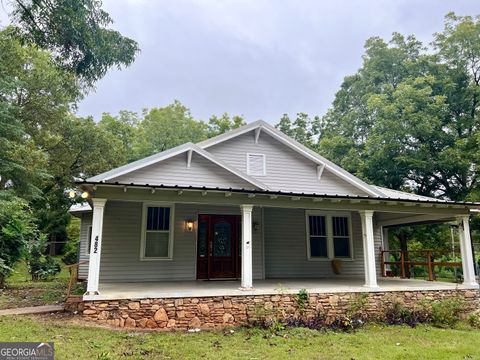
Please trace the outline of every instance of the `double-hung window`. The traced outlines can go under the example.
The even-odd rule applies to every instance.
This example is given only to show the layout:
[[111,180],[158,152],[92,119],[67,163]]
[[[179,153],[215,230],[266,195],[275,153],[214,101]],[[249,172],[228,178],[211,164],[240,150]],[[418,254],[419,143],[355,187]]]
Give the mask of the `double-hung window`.
[[307,229],[307,256],[309,260],[317,260],[339,258],[349,259],[352,258],[352,246],[351,223],[351,218],[349,213],[334,213],[311,211],[307,211],[306,215]]
[[144,205],[143,212],[143,225],[141,253],[141,259],[146,260],[152,260],[171,259],[173,250],[173,207],[171,206]]

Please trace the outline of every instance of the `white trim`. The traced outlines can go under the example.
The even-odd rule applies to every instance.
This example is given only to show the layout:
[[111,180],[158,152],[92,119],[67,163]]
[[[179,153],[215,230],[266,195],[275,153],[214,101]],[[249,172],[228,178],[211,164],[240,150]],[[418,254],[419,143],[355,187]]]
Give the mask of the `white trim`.
[[107,199],[103,198],[92,198],[93,209],[92,220],[92,232],[93,240],[91,244],[88,272],[87,289],[86,295],[92,295],[99,294],[99,283],[100,267],[102,244],[104,211]]
[[[266,155],[261,153],[246,153],[246,161],[247,175],[252,176],[265,176],[267,175],[266,164]],[[250,171],[250,156],[261,156],[263,159],[263,171],[261,175],[257,174],[251,174]]]
[[365,287],[373,289],[378,289],[377,279],[375,254],[375,237],[374,232],[373,219],[374,211],[370,210],[359,210],[362,226],[363,253],[364,255]]
[[325,166],[325,164],[321,165],[317,165],[317,180],[320,180],[324,170]]
[[259,139],[261,131],[261,129],[263,128],[259,127],[255,129],[255,144],[258,144]]
[[252,290],[253,286],[253,261],[252,250],[253,246],[252,221],[253,205],[243,204],[239,206],[241,210],[242,242],[241,265],[241,290]]
[[[339,211],[310,210],[309,210],[305,210],[306,241],[307,249],[307,261],[330,261],[336,259],[344,261],[354,261],[353,236],[353,230],[351,212]],[[310,249],[310,235],[309,216],[324,216],[325,218],[327,245],[327,257],[312,257]],[[349,250],[350,256],[346,257],[335,257],[334,252],[333,230],[332,217],[344,217],[348,218],[349,236]]]
[[[142,222],[140,248],[140,255],[139,257],[140,261],[169,261],[173,260],[174,238],[175,216],[175,203],[157,202],[144,202],[142,206]],[[168,257],[146,257],[145,254],[146,241],[146,237],[147,229],[146,231],[147,209],[149,207],[161,207],[170,208],[169,238],[168,251]]]
[[188,149],[187,156],[187,169],[191,168],[192,152],[191,148],[189,151]]

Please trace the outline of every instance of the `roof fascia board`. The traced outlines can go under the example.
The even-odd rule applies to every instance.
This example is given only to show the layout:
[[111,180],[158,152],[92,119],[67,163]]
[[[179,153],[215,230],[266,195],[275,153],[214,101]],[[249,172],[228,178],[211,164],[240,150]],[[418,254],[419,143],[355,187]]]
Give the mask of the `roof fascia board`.
[[147,166],[152,165],[158,162],[183,153],[191,148],[195,144],[191,143],[187,143],[174,148],[173,148],[164,152],[158,153],[147,158],[142,159],[123,166],[95,176],[86,180],[89,181],[107,181],[120,176],[127,174],[131,172]]

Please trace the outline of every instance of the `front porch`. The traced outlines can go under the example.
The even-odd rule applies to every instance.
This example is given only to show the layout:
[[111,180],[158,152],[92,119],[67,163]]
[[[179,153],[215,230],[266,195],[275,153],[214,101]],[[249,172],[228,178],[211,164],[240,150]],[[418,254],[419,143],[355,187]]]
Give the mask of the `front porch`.
[[313,279],[299,278],[255,280],[255,288],[248,290],[241,290],[241,281],[205,281],[199,280],[195,281],[159,282],[138,282],[104,283],[100,284],[99,295],[85,295],[83,300],[115,300],[128,299],[133,300],[137,299],[176,298],[252,296],[269,295],[286,295],[297,294],[301,289],[305,289],[309,294],[336,293],[390,292],[421,291],[452,291],[458,289],[468,289],[468,286],[445,282],[436,282],[414,279],[382,278],[378,279],[378,288],[364,287],[364,278],[338,277],[336,278]]

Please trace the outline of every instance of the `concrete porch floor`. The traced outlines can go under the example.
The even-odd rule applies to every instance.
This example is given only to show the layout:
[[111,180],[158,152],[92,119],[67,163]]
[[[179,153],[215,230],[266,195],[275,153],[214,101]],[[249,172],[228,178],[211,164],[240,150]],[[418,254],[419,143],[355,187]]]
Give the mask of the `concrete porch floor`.
[[197,297],[234,296],[282,294],[296,294],[301,289],[305,289],[310,293],[366,292],[391,291],[444,290],[466,289],[463,285],[444,282],[434,282],[412,279],[382,278],[378,279],[379,288],[373,289],[364,287],[364,278],[326,278],[324,279],[276,279],[254,280],[252,290],[240,290],[240,281],[193,281],[159,282],[113,283],[100,283],[98,295],[84,295],[83,300],[105,300],[130,299]]

